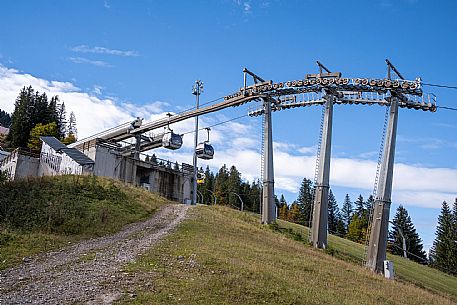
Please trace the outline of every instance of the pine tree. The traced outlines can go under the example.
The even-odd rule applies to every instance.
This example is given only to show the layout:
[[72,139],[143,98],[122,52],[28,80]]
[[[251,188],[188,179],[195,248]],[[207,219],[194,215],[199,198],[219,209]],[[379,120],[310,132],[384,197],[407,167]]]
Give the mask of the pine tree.
[[[210,170],[209,166],[207,166],[205,172],[206,177],[204,186],[206,190],[209,190],[214,191],[215,176],[213,172],[211,171]],[[211,194],[207,194],[209,198],[208,199],[208,204],[213,204],[214,202],[213,193],[212,195],[209,191],[206,193],[210,193]]]
[[249,198],[252,200],[253,206],[252,211],[260,213],[261,209],[262,186],[262,184],[259,179],[257,181],[253,181],[250,188]]
[[357,197],[359,198],[354,202],[355,206],[355,213],[360,217],[362,217],[363,216],[365,211],[366,211],[364,199],[362,195],[361,194]]
[[288,220],[289,216],[289,210],[287,205],[282,205],[279,210],[279,219],[286,220]]
[[457,273],[457,199],[456,197],[453,206],[453,225],[454,223],[453,230],[453,239],[454,243],[453,252],[452,258],[453,257],[452,265],[454,266],[454,275],[456,275]]
[[336,233],[337,231],[338,222],[339,218],[339,214],[338,204],[331,190],[329,190],[328,209],[328,231],[332,234]]
[[28,141],[29,136],[30,132],[33,127],[31,120],[31,115],[30,110],[34,103],[34,97],[35,93],[31,86],[22,88],[15,102],[15,109],[12,115],[12,124],[8,135],[7,140],[12,147],[25,147]]
[[426,254],[423,248],[422,242],[418,234],[406,209],[401,205],[397,209],[396,213],[393,220],[393,225],[391,230],[389,233],[389,240],[392,246],[390,251],[394,254],[403,256],[403,239],[401,233],[402,232],[405,238],[406,247],[407,253],[408,258],[415,261],[419,263],[424,263],[427,259]]
[[40,95],[38,91],[37,91],[32,102],[33,104],[34,105],[30,107],[30,120],[31,126],[35,127],[38,123],[45,125],[50,123],[53,122],[53,117],[49,115],[48,108],[49,107],[47,95],[44,92]]
[[352,203],[348,194],[346,194],[343,204],[341,212],[341,216],[344,223],[345,231],[347,232],[349,225],[351,221],[353,212]]
[[76,117],[73,111],[70,114],[70,116],[67,129],[67,133],[75,135],[76,138],[77,134],[76,119]]
[[285,220],[289,219],[288,218],[288,206],[283,194],[282,194],[279,201],[279,218]]
[[[59,135],[60,138],[64,138],[67,133],[67,129],[66,112],[65,104],[63,102],[59,106],[58,102],[59,102],[58,96],[54,96],[56,97],[53,97],[57,106],[56,109],[56,123],[58,127]],[[75,136],[76,137],[77,136],[76,131],[76,118],[72,118],[74,119],[73,126],[74,126],[71,134]]]
[[9,128],[11,124],[11,116],[6,112],[0,109],[0,126],[6,127]]
[[[7,138],[8,141],[12,147],[25,147],[28,143],[31,130],[38,124],[46,125],[50,123],[54,122],[59,126],[55,109],[55,105],[59,98],[55,97],[51,98],[51,102],[48,104],[48,99],[46,94],[37,92],[30,86],[28,87],[23,87],[20,92],[15,102],[15,109],[12,116],[12,120],[10,132]],[[59,133],[57,138],[62,139],[62,137]]]
[[53,96],[49,102],[46,112],[47,120],[51,122],[56,122],[56,124],[59,128],[58,115],[58,98],[56,95],[54,98]]
[[241,206],[241,202],[239,202],[239,197],[235,194],[238,194],[239,196],[241,184],[241,175],[234,165],[233,164],[230,168],[228,177],[227,182],[227,188],[229,204],[237,207]]
[[372,208],[373,210],[375,200],[373,195],[370,195],[367,200],[366,203],[366,208],[368,212],[368,214],[369,216],[372,212]]
[[310,179],[304,178],[301,184],[297,201],[300,210],[299,223],[303,225],[310,226],[311,214],[312,207],[313,201],[313,192],[312,194],[313,188],[312,183]]
[[343,220],[339,214],[338,220],[337,218],[337,222],[336,233],[335,234],[340,237],[344,237],[346,233],[345,225]]
[[366,230],[364,230],[364,221],[363,217],[359,217],[358,213],[354,213],[348,226],[348,230],[346,236],[347,239],[357,242],[361,243],[365,242]]
[[211,192],[213,191],[214,185],[214,175],[210,170],[209,166],[207,166],[204,172],[205,178],[203,183],[198,185],[197,187],[198,191],[200,191],[203,196],[203,204],[211,205],[214,204],[214,196]]
[[240,196],[242,197],[244,204],[244,208],[245,210],[254,211],[253,206],[254,208],[254,203],[252,199],[253,199],[251,195],[251,187],[250,183],[246,181],[242,181],[241,183],[240,190]]
[[442,205],[441,212],[438,219],[438,225],[436,231],[436,236],[431,251],[431,262],[434,267],[450,274],[457,275],[457,268],[455,260],[456,252],[456,237],[454,217],[446,201],[444,201]]
[[220,169],[215,178],[215,196],[216,194],[218,204],[227,205],[229,204],[228,194],[229,196],[228,187],[228,181],[229,173],[225,164],[220,168]]
[[298,223],[300,219],[301,214],[300,210],[299,205],[295,200],[291,205],[289,210],[288,217],[290,222]]

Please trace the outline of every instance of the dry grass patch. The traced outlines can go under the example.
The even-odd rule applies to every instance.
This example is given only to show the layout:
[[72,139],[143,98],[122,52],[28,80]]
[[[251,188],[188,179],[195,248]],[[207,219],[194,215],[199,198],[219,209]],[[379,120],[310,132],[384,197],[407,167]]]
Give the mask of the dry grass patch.
[[394,281],[389,281],[358,266],[333,257],[323,252],[311,248],[303,242],[294,240],[265,226],[259,225],[257,217],[222,207],[199,206],[190,211],[192,217],[183,223],[177,231],[135,263],[128,266],[127,271],[149,276],[152,283],[151,287],[136,287],[136,298],[125,297],[120,303],[144,304],[433,304],[453,304],[450,300],[414,286]]
[[[416,263],[399,256],[388,254],[388,259],[394,262],[394,267],[396,280],[415,284],[417,286],[423,288],[450,298],[457,302],[457,278],[430,267]],[[327,251],[337,258],[360,265],[361,267],[365,250],[364,245],[329,234],[329,251]],[[296,234],[307,236],[309,232],[307,227],[279,220],[278,227],[290,230]]]

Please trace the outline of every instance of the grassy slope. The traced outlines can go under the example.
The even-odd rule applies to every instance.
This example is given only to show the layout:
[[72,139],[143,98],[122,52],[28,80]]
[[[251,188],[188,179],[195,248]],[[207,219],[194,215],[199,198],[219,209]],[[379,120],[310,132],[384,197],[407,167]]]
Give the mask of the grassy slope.
[[[388,259],[394,262],[394,269],[396,277],[399,280],[413,283],[419,286],[443,295],[450,295],[453,299],[457,301],[457,278],[444,273],[438,270],[422,265],[416,263],[399,256],[388,254]],[[364,245],[353,242],[336,236],[330,235],[329,240],[330,253],[339,258],[362,265],[364,250]],[[280,227],[293,229],[291,230],[306,237],[308,236],[308,232],[307,228],[299,225],[283,221],[279,221]]]
[[124,185],[118,182],[102,178],[70,176],[45,177],[8,183],[0,186],[0,241],[0,270],[18,264],[23,258],[41,252],[48,251],[85,238],[100,236],[118,231],[125,225],[145,218],[152,214],[160,205],[169,202],[156,195],[141,189]]
[[191,211],[192,217],[183,223],[178,230],[136,262],[128,266],[126,270],[144,278],[142,283],[151,282],[137,287],[137,298],[131,299],[126,296],[120,303],[151,304],[344,304],[452,304],[451,300],[414,286],[397,281],[390,281],[372,273],[361,267],[328,255],[322,251],[314,250],[300,241],[292,240],[290,236],[300,239],[299,234],[282,234],[258,223],[257,217],[222,207],[199,206]]

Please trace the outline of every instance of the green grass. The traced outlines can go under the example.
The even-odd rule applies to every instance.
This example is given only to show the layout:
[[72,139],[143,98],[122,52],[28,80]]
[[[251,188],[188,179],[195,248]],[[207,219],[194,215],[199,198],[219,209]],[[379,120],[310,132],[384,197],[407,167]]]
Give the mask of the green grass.
[[86,176],[60,176],[58,177],[45,177],[11,182],[0,185],[0,251],[0,270],[16,265],[26,257],[39,253],[55,249],[83,239],[101,236],[118,231],[127,224],[144,219],[154,213],[159,206],[169,202],[163,198],[139,188],[132,187],[109,179]]
[[[403,281],[391,281],[373,273],[358,265],[332,256],[322,251],[311,248],[306,241],[307,234],[301,227],[280,222],[277,228],[260,225],[256,216],[221,207],[199,206],[189,211],[191,218],[182,223],[178,230],[167,237],[164,241],[144,255],[137,261],[127,266],[125,271],[131,273],[151,284],[128,288],[135,289],[136,297],[132,298],[126,295],[119,303],[126,304],[452,304],[452,300]],[[340,250],[335,242],[333,256],[341,255],[344,246],[348,251],[344,256],[357,258],[359,254],[351,244],[338,240],[342,246]],[[398,273],[403,269],[398,265]]]
[[[393,261],[396,279],[401,281],[408,282],[442,295],[449,296],[457,302],[457,278],[430,267],[416,263],[412,261],[399,256],[388,254],[388,259]],[[365,249],[364,245],[342,238],[333,235],[329,235],[329,244],[330,252],[336,257],[351,262],[362,265],[363,258]],[[279,227],[290,230],[296,234],[300,234],[307,237],[309,233],[308,228],[295,224],[279,220],[278,223]]]

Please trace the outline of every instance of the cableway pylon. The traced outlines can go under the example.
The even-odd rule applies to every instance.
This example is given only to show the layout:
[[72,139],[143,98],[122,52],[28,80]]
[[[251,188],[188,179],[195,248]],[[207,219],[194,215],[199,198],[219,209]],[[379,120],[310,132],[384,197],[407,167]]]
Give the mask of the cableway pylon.
[[[313,214],[320,217],[313,217],[312,243],[318,247],[325,247],[327,231],[325,219],[328,208],[323,202],[328,200],[331,142],[331,119],[334,105],[376,105],[389,107],[389,111],[382,162],[379,168],[379,183],[375,183],[376,194],[367,257],[367,266],[376,271],[380,271],[380,260],[385,253],[383,238],[386,236],[391,196],[393,168],[397,122],[398,118],[398,108],[404,108],[434,112],[437,108],[435,95],[423,93],[421,79],[409,80],[405,79],[390,61],[387,60],[387,78],[342,77],[340,72],[332,72],[318,61],[319,74],[307,74],[304,78],[279,82],[264,79],[245,68],[243,86],[235,92],[224,97],[222,101],[188,110],[170,116],[146,123],[136,120],[130,125],[124,124],[75,143],[71,147],[85,146],[87,141],[99,140],[119,148],[123,154],[134,154],[164,145],[165,134],[177,139],[180,135],[173,134],[171,129],[164,134],[156,133],[151,136],[145,134],[181,121],[218,111],[231,107],[237,107],[253,101],[260,101],[263,106],[248,113],[249,116],[262,116],[261,178],[263,187],[262,212],[262,223],[272,223],[276,218],[274,211],[274,187],[272,125],[272,113],[299,107],[323,106],[324,116],[318,152],[315,183],[316,189]],[[121,146],[126,139],[136,139],[135,144]],[[254,83],[247,85],[247,77],[252,77]],[[175,149],[181,146],[176,142],[169,149]],[[320,202],[321,207],[316,209]]]

